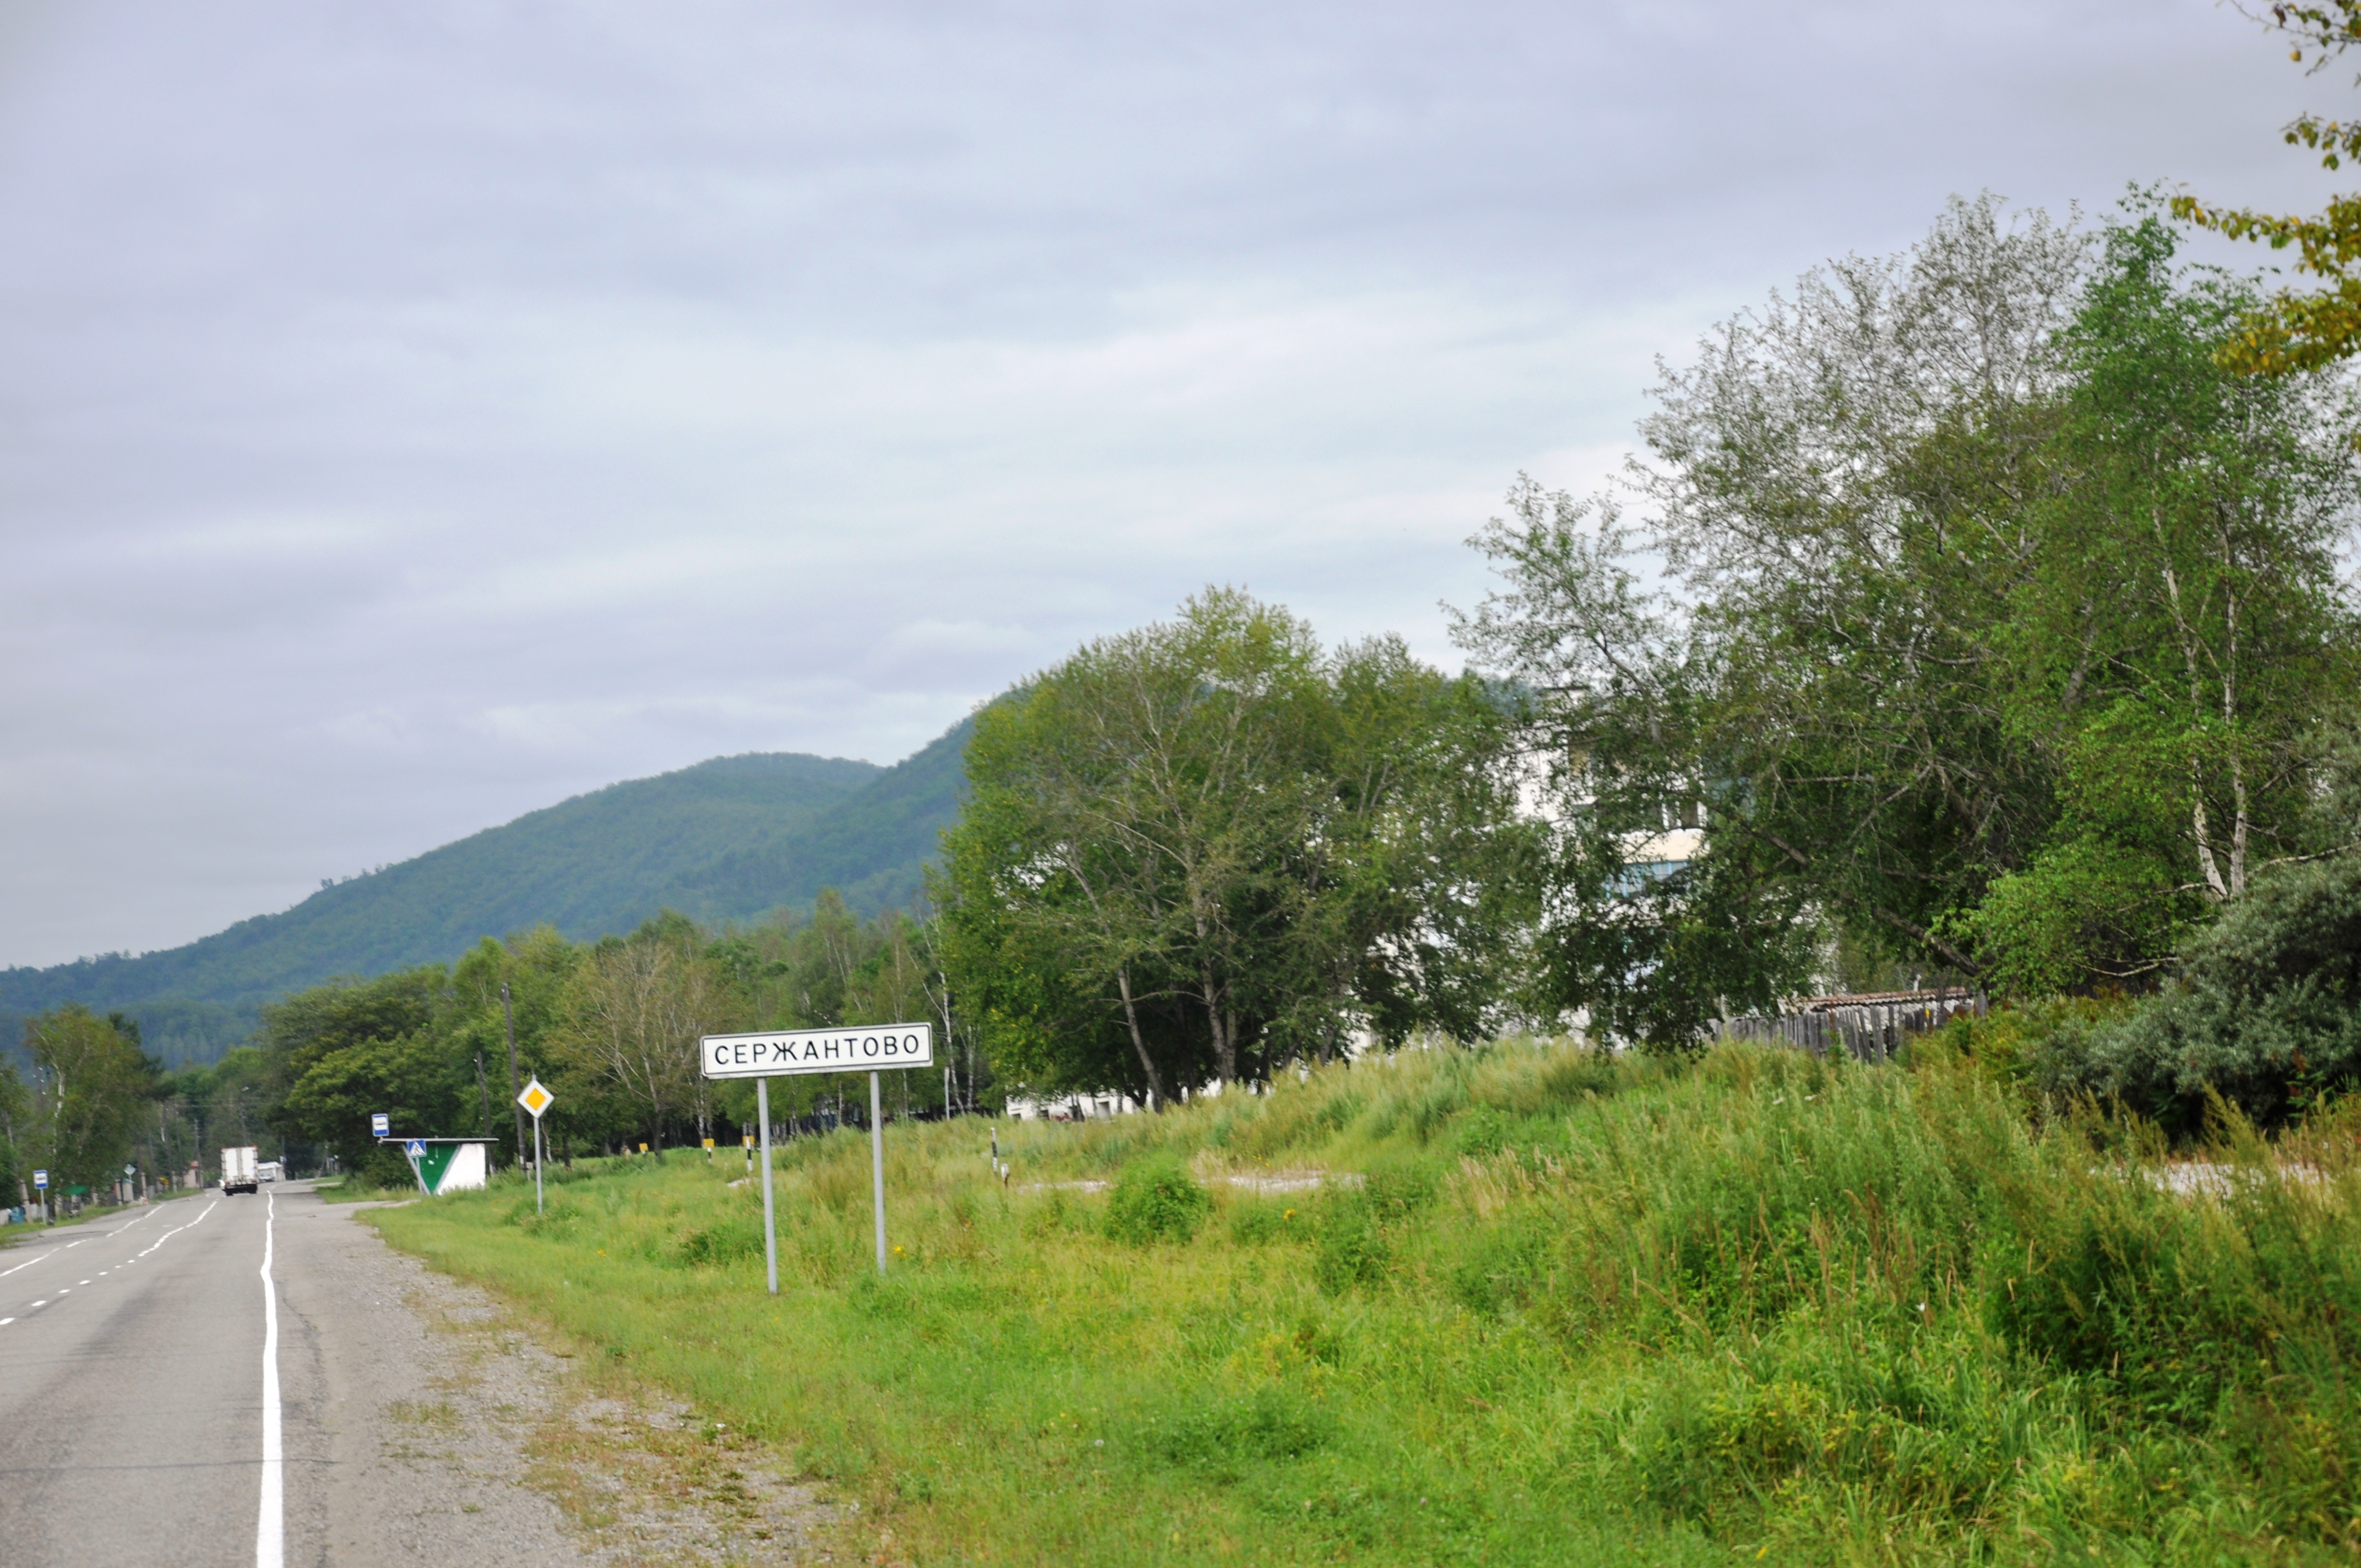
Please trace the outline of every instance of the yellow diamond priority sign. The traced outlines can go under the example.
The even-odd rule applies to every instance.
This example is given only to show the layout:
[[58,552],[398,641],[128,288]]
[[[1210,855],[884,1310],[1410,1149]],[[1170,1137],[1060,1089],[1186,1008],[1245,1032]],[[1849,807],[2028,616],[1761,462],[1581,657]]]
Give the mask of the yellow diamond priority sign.
[[538,1121],[554,1102],[555,1095],[541,1083],[535,1077],[517,1097],[518,1102]]

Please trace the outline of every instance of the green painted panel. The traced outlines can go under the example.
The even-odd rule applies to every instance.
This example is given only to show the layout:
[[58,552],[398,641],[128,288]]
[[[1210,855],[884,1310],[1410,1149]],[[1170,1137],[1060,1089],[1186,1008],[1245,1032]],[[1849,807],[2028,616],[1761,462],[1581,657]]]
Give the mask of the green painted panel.
[[434,1144],[425,1146],[425,1152],[419,1163],[424,1186],[429,1193],[439,1192],[444,1177],[448,1170],[461,1146],[455,1144]]

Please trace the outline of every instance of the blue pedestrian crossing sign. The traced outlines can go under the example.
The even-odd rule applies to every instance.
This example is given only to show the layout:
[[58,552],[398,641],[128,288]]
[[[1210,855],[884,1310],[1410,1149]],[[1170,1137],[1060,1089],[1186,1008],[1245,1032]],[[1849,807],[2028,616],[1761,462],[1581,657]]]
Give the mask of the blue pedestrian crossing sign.
[[423,1141],[412,1139],[406,1146],[406,1155],[412,1160],[423,1159],[427,1151]]

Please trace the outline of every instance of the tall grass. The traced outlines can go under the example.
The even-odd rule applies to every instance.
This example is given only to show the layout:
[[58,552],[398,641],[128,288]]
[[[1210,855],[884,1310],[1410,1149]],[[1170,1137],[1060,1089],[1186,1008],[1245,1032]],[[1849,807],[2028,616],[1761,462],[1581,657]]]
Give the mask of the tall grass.
[[[1683,1067],[1518,1041],[1475,1052],[1425,1051],[1115,1123],[999,1124],[1010,1181],[995,1179],[980,1121],[888,1130],[893,1269],[881,1282],[871,1257],[867,1143],[857,1134],[796,1143],[778,1155],[782,1297],[763,1292],[759,1190],[735,1161],[624,1162],[556,1182],[546,1216],[503,1190],[379,1212],[388,1235],[446,1268],[492,1283],[735,1424],[754,1428],[864,1504],[858,1530],[892,1531],[888,1552],[923,1563],[2204,1562],[2347,1561],[2361,1543],[2361,1410],[2349,1372],[2361,1333],[2361,1116],[2325,1114],[2275,1151],[2229,1122],[2199,1191],[2178,1195],[2154,1179],[2161,1151],[2142,1130],[2090,1119],[2036,1127],[2011,1089],[1970,1060],[1928,1048],[1912,1069],[1867,1069],[1736,1047]],[[1224,1177],[1325,1172],[1319,1187],[1249,1186]]]

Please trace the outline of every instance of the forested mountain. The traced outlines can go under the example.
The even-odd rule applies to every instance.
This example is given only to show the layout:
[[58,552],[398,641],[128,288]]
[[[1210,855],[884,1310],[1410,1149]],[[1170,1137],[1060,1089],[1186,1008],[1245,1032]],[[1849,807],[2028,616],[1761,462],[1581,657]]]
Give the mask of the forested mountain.
[[579,795],[385,869],[326,886],[286,912],[255,917],[180,948],[133,957],[106,957],[52,967],[0,970],[0,1037],[14,1041],[21,1016],[71,1000],[138,1017],[149,1049],[174,1062],[209,1059],[249,1033],[261,1003],[337,974],[370,975],[421,962],[449,961],[478,939],[547,922],[577,941],[626,931],[665,906],[710,923],[809,903],[822,887],[834,886],[863,915],[912,901],[939,831],[957,816],[966,721],[895,767],[798,754],[750,754],[725,758]]

